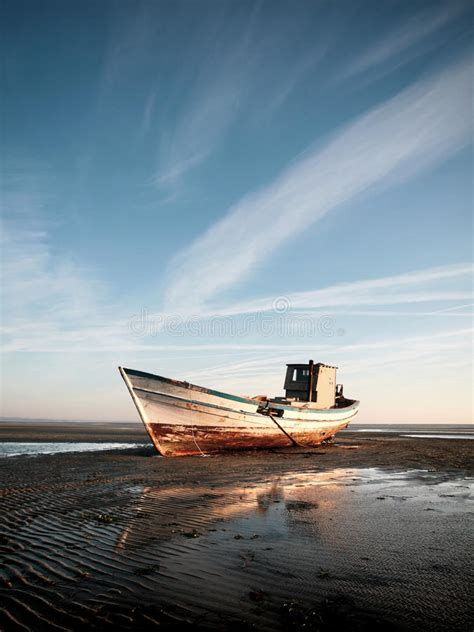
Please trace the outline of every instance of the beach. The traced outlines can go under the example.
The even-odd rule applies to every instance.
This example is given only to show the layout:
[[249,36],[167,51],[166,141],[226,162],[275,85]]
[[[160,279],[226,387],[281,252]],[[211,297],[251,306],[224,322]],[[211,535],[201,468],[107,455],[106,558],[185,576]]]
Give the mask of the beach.
[[131,443],[127,449],[0,458],[1,503],[0,520],[0,603],[0,630],[164,629],[255,630],[472,630],[469,614],[471,576],[469,554],[472,549],[472,441],[403,436],[403,432],[343,432],[334,443],[316,448],[232,453],[217,456],[168,459],[158,456],[140,424],[22,423],[1,423],[2,442],[78,442]]

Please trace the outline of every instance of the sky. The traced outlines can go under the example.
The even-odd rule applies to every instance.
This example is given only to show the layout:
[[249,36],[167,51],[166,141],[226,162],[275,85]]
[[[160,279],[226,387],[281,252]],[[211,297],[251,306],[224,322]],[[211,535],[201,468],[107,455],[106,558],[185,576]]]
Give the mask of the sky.
[[472,21],[474,9],[469,2],[347,1],[107,1],[4,0],[1,42],[1,244],[2,415],[27,418],[137,420],[137,414],[116,367],[120,365],[244,395],[282,395],[286,363],[314,361],[336,365],[346,396],[361,400],[359,423],[470,423],[472,416]]

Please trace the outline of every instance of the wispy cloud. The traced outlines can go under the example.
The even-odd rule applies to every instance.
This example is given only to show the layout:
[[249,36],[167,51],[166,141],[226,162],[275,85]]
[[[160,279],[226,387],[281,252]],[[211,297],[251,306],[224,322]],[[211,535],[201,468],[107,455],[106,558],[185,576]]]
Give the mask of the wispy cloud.
[[[469,299],[473,296],[471,286],[473,267],[471,263],[442,266],[379,278],[337,284],[327,288],[285,294],[284,299],[291,310],[339,309],[360,306],[374,306],[446,301],[456,301]],[[236,314],[271,311],[275,309],[275,296],[233,304],[214,309],[215,313]],[[443,282],[447,280],[452,282],[453,278],[465,281],[460,289],[445,288]]]
[[174,309],[187,305],[199,305],[246,278],[258,263],[274,254],[278,246],[291,239],[334,209],[370,189],[388,187],[413,177],[455,153],[470,142],[470,95],[471,75],[470,60],[465,60],[434,77],[418,83],[362,117],[341,131],[322,149],[314,150],[295,163],[266,188],[248,195],[228,211],[226,215],[175,258],[166,298],[168,308]]
[[474,303],[467,303],[469,304],[465,304],[439,310],[438,311],[432,313],[439,314],[443,314],[455,312],[462,309],[470,308],[474,307]]
[[71,256],[52,246],[50,232],[53,224],[45,219],[45,206],[54,196],[53,178],[50,170],[28,159],[9,160],[2,172],[2,221],[0,225],[1,264],[0,277],[1,330],[3,339],[3,350],[33,350],[41,344],[45,348],[63,341],[80,345],[93,337],[96,342],[100,337],[100,322],[105,325],[112,312],[107,306],[105,287],[92,271],[81,265]]
[[[247,120],[259,121],[266,120],[280,108],[303,80],[313,73],[329,49],[335,34],[345,20],[341,11],[329,11],[329,17],[321,10],[316,12],[319,20],[313,24],[312,45],[302,49],[299,45],[312,14],[303,6],[290,18],[287,12],[275,11],[270,19],[261,17],[263,3],[257,1],[249,12],[244,11],[237,20],[231,5],[221,7],[217,14],[204,16],[201,24],[195,28],[194,55],[186,60],[186,65],[194,70],[173,106],[177,113],[176,121],[160,136],[157,168],[151,179],[158,187],[177,187],[185,176],[209,158],[223,143],[232,127],[244,112]],[[282,40],[292,51],[285,55],[282,51]],[[279,68],[277,73],[272,72],[270,80],[267,74],[272,65]],[[145,122],[150,119],[145,109]]]
[[[346,78],[380,68],[381,65],[390,66],[397,65],[412,58],[414,54],[419,53],[419,44],[425,51],[428,38],[456,19],[469,5],[459,2],[457,3],[447,4],[436,10],[431,9],[419,12],[403,22],[384,35],[351,62],[343,72],[341,78]],[[430,46],[439,45],[440,41],[438,37]]]
[[[294,336],[283,342],[261,332],[258,341],[247,342],[247,335],[258,325],[257,321],[242,329],[247,334],[219,333],[221,329],[204,326],[216,318],[239,319],[248,315],[272,312],[275,308],[275,296],[224,305],[207,305],[196,312],[184,311],[180,313],[149,313],[143,330],[131,326],[135,318],[125,305],[114,304],[107,287],[94,276],[93,272],[54,252],[47,231],[29,227],[23,219],[20,225],[3,226],[2,245],[4,260],[1,271],[2,334],[4,352],[89,353],[103,352],[156,353],[218,352],[221,359],[227,355],[259,353],[259,364],[268,355],[285,349],[285,353],[298,353],[308,348],[308,342],[296,344]],[[293,321],[299,331],[299,316],[310,317],[316,325],[318,316],[381,316],[425,316],[465,317],[471,313],[463,311],[470,305],[462,304],[442,310],[393,312],[380,310],[380,306],[450,303],[471,298],[469,282],[473,267],[469,264],[455,264],[380,278],[343,283],[312,291],[288,293],[284,298],[289,311],[275,315],[285,321],[285,330],[290,331]],[[187,323],[202,323],[203,338],[185,334]],[[184,329],[177,339],[175,328],[163,324],[174,323],[177,316]],[[319,349],[334,353],[334,345],[317,344]]]
[[53,344],[65,337],[73,339],[78,343],[85,342],[98,318],[105,308],[101,298],[104,294],[103,284],[92,276],[91,271],[81,267],[70,258],[55,253],[51,247],[47,231],[12,222],[1,225],[1,241],[3,258],[0,275],[2,312],[2,331],[5,343],[4,349],[30,349],[40,342],[44,345]]
[[280,393],[282,384],[282,368],[289,360],[305,362],[312,356],[319,360],[339,365],[343,370],[343,375],[352,379],[360,375],[366,379],[375,372],[383,370],[386,375],[391,371],[402,370],[406,380],[411,366],[416,372],[440,367],[440,358],[458,367],[473,361],[469,351],[472,345],[473,330],[469,328],[457,328],[438,331],[427,334],[393,336],[377,340],[369,339],[357,343],[333,345],[313,343],[304,345],[287,344],[279,349],[263,351],[252,357],[215,364],[193,372],[185,377],[192,381],[225,389],[255,394],[255,389],[272,394]]
[[195,95],[192,100],[193,105],[184,111],[173,133],[162,140],[160,167],[152,178],[153,183],[161,186],[175,184],[180,178],[207,158],[233,119],[238,108],[242,89],[243,77],[223,75],[214,79],[212,85],[207,85],[201,94]]
[[300,83],[313,73],[330,49],[330,33],[319,34],[318,43],[307,51],[299,58],[296,61],[289,72],[283,75],[280,80],[275,82],[275,94],[269,100],[262,112],[262,116],[268,117],[274,111],[281,107],[287,100]]
[[243,102],[247,99],[253,60],[251,46],[252,35],[259,6],[258,2],[247,18],[240,26],[234,25],[232,34],[226,28],[224,9],[216,13],[212,19],[208,18],[195,30],[194,57],[187,60],[188,65],[194,69],[195,76],[187,80],[191,86],[180,98],[176,105],[178,114],[174,128],[168,129],[162,136],[160,140],[158,167],[151,180],[158,186],[174,186],[187,173],[203,162],[222,140],[241,107]]

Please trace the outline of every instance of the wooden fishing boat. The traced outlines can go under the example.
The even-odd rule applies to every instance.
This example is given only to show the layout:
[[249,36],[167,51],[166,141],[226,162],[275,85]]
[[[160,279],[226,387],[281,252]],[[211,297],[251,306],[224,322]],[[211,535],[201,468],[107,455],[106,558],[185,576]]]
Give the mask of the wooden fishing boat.
[[307,364],[288,364],[285,385],[285,397],[269,398],[265,396],[249,397],[238,396],[140,371],[119,367],[120,372],[126,384],[140,416],[158,452],[165,456],[201,455],[227,450],[295,446],[315,446],[331,438],[340,430],[346,427],[358,412],[359,401],[344,398],[342,385],[336,384],[336,367],[311,361]]

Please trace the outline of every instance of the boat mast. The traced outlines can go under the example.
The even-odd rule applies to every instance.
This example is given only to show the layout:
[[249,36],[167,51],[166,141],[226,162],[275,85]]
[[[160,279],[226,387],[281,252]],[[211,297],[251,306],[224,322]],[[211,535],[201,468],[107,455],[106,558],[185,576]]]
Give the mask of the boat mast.
[[308,395],[307,400],[308,402],[312,402],[313,385],[314,373],[314,364],[313,360],[309,360],[309,365],[308,386]]

